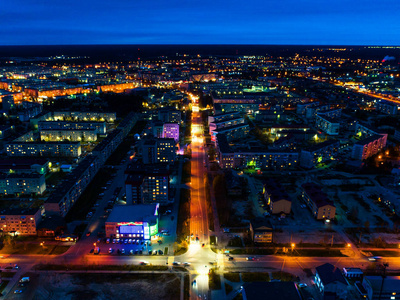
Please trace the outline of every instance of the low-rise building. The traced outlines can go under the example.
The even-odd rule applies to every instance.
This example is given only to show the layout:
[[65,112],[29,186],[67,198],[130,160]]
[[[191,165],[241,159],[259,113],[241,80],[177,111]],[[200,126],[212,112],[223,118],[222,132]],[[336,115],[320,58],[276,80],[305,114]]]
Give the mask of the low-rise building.
[[136,240],[149,240],[158,234],[158,226],[159,222],[158,209],[158,204],[139,204],[135,205],[118,205],[114,207],[105,224],[106,236],[108,238],[121,238],[123,239],[128,238]]
[[262,218],[256,218],[250,221],[250,231],[251,237],[254,243],[260,244],[271,243],[273,242],[273,227],[268,219]]
[[315,283],[319,291],[323,295],[328,293],[330,294],[332,293],[336,295],[336,299],[347,299],[347,292],[348,284],[346,280],[341,273],[340,269],[331,264],[327,263],[316,268]]
[[328,197],[321,189],[318,185],[312,182],[309,182],[302,185],[302,197],[305,202],[311,211],[314,217],[318,220],[333,220],[335,217],[336,208],[333,202]]
[[254,282],[243,284],[242,293],[242,300],[258,300],[262,299],[285,300],[301,300],[302,298],[298,289],[294,282]]
[[356,279],[360,280],[363,276],[363,271],[359,268],[343,268],[343,274],[346,278],[350,278],[354,280]]
[[290,214],[292,201],[281,184],[272,179],[269,179],[264,182],[264,186],[263,190],[264,198],[272,214]]
[[400,299],[400,276],[384,276],[386,277],[378,276],[365,276],[362,282],[362,286],[363,286],[367,293],[367,300],[395,300]]

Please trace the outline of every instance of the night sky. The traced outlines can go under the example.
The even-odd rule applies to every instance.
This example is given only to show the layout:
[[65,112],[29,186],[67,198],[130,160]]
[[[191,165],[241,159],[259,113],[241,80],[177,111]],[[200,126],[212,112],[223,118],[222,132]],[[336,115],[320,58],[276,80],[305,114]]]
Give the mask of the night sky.
[[2,0],[0,8],[0,45],[90,44],[256,44],[339,45],[400,45],[400,0],[279,0],[275,1],[267,0],[146,0]]

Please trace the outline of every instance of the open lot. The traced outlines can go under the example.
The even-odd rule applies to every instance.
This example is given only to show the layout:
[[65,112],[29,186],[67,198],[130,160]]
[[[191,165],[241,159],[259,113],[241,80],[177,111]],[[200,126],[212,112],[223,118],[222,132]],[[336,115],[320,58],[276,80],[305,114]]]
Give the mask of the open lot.
[[95,273],[75,274],[48,273],[38,275],[38,278],[28,288],[35,288],[34,299],[47,299],[50,295],[52,299],[144,299],[148,300],[165,299],[179,299],[181,282],[180,275],[170,274],[137,274]]

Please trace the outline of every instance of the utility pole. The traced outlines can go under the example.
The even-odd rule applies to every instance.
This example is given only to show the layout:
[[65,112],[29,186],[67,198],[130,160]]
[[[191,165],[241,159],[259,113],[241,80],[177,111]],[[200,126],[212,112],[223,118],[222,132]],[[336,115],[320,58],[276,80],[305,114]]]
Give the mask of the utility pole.
[[384,280],[386,277],[386,268],[390,266],[389,265],[388,263],[384,263],[383,266],[383,271],[382,280],[379,296],[379,300],[381,300],[381,296],[383,291]]

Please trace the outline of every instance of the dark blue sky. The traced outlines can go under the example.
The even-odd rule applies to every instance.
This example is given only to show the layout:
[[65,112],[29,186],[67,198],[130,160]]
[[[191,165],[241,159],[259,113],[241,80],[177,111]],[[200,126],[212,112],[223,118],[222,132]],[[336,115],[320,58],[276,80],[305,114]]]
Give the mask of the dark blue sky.
[[0,9],[0,45],[84,44],[279,44],[358,45],[400,45],[400,0],[245,0],[129,0],[3,0]]

